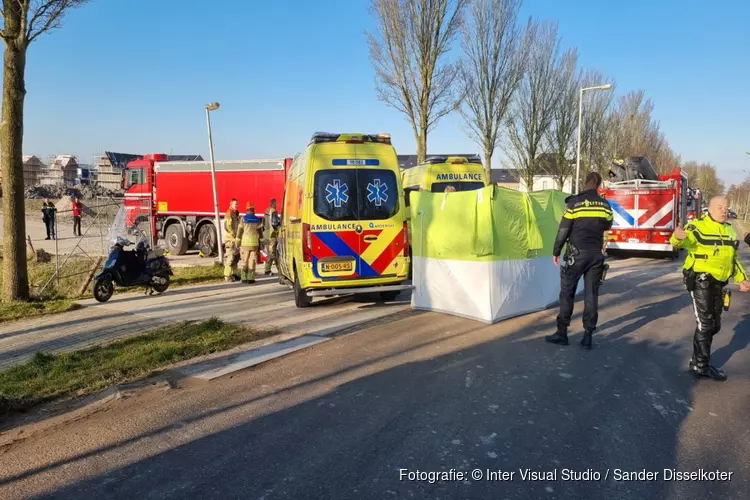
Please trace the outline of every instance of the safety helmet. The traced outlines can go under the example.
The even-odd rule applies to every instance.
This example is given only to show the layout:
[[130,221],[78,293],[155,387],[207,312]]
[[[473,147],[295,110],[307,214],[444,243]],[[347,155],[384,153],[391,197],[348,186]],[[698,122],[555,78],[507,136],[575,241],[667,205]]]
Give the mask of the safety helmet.
[[254,202],[250,201],[248,201],[246,205],[246,210],[255,209],[255,207]]

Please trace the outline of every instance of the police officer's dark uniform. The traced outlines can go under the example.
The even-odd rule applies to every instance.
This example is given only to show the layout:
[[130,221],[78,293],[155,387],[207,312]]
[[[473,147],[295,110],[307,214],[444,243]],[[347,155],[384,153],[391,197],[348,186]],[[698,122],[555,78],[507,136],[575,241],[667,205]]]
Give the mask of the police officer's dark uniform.
[[693,345],[693,356],[690,361],[689,368],[695,375],[722,381],[727,378],[723,371],[709,364],[712,338],[721,329],[721,316],[725,303],[725,288],[730,278],[740,283],[749,279],[738,257],[739,242],[731,223],[717,221],[707,214],[688,223],[684,229],[686,237],[680,241],[674,233],[669,240],[673,246],[687,249],[688,253],[683,266],[684,283],[692,298],[696,320]]
[[591,173],[587,176],[586,189],[580,193],[566,199],[567,207],[560,224],[552,255],[558,258],[567,242],[566,253],[560,261],[561,275],[560,308],[557,320],[557,330],[555,334],[545,337],[546,341],[557,344],[568,345],[567,333],[573,311],[576,291],[580,277],[584,278],[585,297],[583,317],[584,336],[580,344],[586,349],[592,349],[592,335],[596,328],[598,319],[598,291],[605,267],[605,256],[602,251],[604,232],[611,228],[613,219],[612,210],[608,202],[596,193],[602,177],[596,173]]

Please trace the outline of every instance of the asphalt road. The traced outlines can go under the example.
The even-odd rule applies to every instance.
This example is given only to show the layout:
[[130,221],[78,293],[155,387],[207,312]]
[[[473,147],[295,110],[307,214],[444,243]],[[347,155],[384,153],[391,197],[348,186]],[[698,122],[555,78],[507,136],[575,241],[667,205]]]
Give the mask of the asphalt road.
[[[579,349],[581,302],[577,303],[570,346],[547,345],[541,337],[553,330],[555,311],[547,311],[488,326],[460,318],[431,313],[414,313],[395,322],[356,332],[212,383],[185,382],[174,388],[157,386],[105,404],[95,413],[0,448],[0,498],[190,499],[227,498],[282,499],[489,498],[522,499],[747,499],[750,488],[750,432],[747,417],[750,412],[750,331],[749,296],[737,293],[714,344],[714,362],[728,371],[728,382],[696,381],[687,372],[694,319],[689,298],[682,290],[677,262],[627,260],[618,264],[601,290],[600,330],[590,353]],[[400,479],[401,471],[481,473],[483,477],[434,482]],[[664,470],[732,472],[729,481],[690,480],[676,481],[664,476]],[[659,472],[657,480],[627,480],[616,470]],[[557,472],[556,479],[524,480],[520,470]],[[487,470],[513,472],[512,480],[487,480]],[[593,479],[569,480],[566,470],[592,474]]]

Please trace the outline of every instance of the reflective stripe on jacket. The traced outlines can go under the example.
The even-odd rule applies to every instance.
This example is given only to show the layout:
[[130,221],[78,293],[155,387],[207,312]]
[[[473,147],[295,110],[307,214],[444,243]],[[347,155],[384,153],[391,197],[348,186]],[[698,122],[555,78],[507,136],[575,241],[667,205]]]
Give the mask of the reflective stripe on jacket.
[[735,231],[730,223],[720,223],[711,218],[709,214],[698,219],[694,219],[685,226],[686,238],[682,240],[677,239],[673,233],[669,241],[675,247],[688,249],[688,254],[684,263],[684,269],[692,269],[697,273],[709,273],[717,280],[722,282],[727,281],[731,278],[738,282],[747,280],[747,274],[738,257],[739,242]]
[[560,223],[553,251],[553,256],[560,256],[564,245],[567,241],[578,250],[585,252],[601,252],[604,242],[604,232],[611,228],[613,220],[612,210],[609,204],[605,199],[598,195],[595,189],[581,191],[578,195],[567,197],[566,202],[567,206]]

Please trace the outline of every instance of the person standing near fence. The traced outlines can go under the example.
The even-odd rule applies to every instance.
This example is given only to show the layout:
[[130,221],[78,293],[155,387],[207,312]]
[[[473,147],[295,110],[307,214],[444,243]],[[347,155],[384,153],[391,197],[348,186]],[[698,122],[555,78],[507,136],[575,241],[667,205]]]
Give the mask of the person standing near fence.
[[81,227],[81,221],[83,206],[78,197],[74,197],[72,204],[73,226],[74,236],[82,236]]
[[56,213],[57,211],[56,206],[47,199],[44,199],[42,207],[43,221],[45,224],[47,236],[45,239],[48,240],[52,239],[56,239]]

